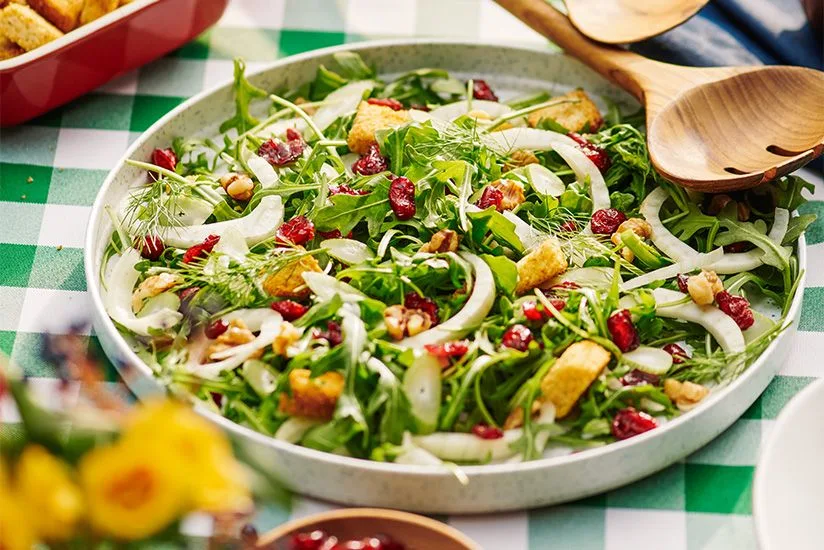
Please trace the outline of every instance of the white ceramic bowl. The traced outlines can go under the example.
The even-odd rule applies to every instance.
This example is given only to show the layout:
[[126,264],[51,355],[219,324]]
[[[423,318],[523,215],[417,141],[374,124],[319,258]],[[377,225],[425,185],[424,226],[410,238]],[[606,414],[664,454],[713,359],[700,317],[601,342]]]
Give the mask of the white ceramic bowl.
[[[523,463],[464,467],[469,483],[463,486],[451,472],[425,467],[380,463],[328,454],[278,441],[253,431],[206,410],[199,411],[231,434],[300,493],[349,505],[390,507],[428,513],[479,513],[555,504],[610,490],[656,472],[697,450],[730,426],[764,390],[788,355],[800,308],[800,291],[788,314],[794,322],[742,376],[728,386],[712,394],[699,408],[663,426],[631,439],[581,453]],[[332,53],[346,48],[357,51],[384,74],[393,74],[425,66],[443,67],[462,77],[485,78],[496,90],[511,93],[579,87],[631,107],[637,106],[629,96],[571,58],[544,50],[507,46],[446,41],[374,42],[321,50],[279,61],[250,79],[265,89],[292,87],[312,79],[319,64],[330,62]],[[138,396],[162,390],[104,312],[99,282],[101,255],[112,230],[102,206],[119,202],[134,181],[145,181],[145,173],[120,162],[105,181],[93,209],[87,235],[85,268],[94,311],[94,324],[104,350],[117,365],[136,365],[124,378]],[[194,97],[157,122],[133,144],[124,158],[147,159],[154,147],[166,147],[176,135],[214,134],[218,123],[234,113],[229,83]],[[806,266],[803,242],[800,254],[801,270]]]
[[761,550],[818,550],[824,547],[824,536],[821,531],[821,523],[824,516],[824,394],[824,380],[818,380],[796,395],[780,414],[760,455],[756,469],[753,496],[753,512],[758,543]]

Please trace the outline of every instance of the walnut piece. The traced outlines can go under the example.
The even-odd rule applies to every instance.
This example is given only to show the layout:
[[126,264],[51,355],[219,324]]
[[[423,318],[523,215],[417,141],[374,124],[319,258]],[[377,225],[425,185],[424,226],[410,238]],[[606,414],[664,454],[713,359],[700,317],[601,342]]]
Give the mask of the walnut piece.
[[708,395],[709,389],[704,386],[689,381],[681,382],[675,379],[669,378],[664,381],[664,393],[675,403],[679,410],[683,411],[687,411],[693,408]]
[[254,184],[250,177],[246,174],[234,173],[228,173],[220,178],[220,184],[229,196],[238,201],[247,201],[252,197]]
[[429,242],[425,244],[420,248],[420,252],[433,253],[439,253],[454,252],[458,249],[460,238],[458,234],[455,231],[444,229],[434,233]]
[[502,192],[503,196],[501,203],[501,210],[511,210],[526,201],[525,200],[524,186],[519,182],[505,179],[506,180],[499,180],[493,183],[493,187],[494,187]]
[[687,287],[690,296],[695,303],[699,305],[708,305],[712,303],[716,294],[724,290],[723,284],[714,271],[701,270],[701,273],[689,277],[687,281]]
[[184,281],[179,275],[165,272],[147,278],[140,283],[133,293],[132,300],[132,308],[135,313],[139,312],[147,299],[158,295],[182,283]]
[[387,308],[384,312],[384,321],[388,332],[391,337],[396,340],[400,340],[407,336],[414,336],[432,327],[432,320],[428,313],[420,310],[407,308],[402,305],[394,305]]

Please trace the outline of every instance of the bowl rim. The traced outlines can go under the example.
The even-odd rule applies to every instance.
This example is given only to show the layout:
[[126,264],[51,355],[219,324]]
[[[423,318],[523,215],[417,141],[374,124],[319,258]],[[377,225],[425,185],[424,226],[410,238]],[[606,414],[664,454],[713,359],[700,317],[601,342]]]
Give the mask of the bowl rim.
[[167,0],[135,0],[127,4],[120,6],[110,12],[87,24],[79,26],[56,39],[41,46],[14,57],[0,61],[0,73],[16,69],[20,67],[34,63],[40,59],[85,39],[107,26],[119,20],[128,18],[153,5]]
[[288,521],[260,535],[257,546],[266,545],[279,541],[285,536],[297,530],[305,528],[321,522],[336,520],[368,518],[374,518],[378,517],[406,524],[414,524],[447,537],[462,545],[468,550],[481,550],[480,546],[460,531],[445,523],[423,515],[391,509],[368,507],[356,507],[331,510],[310,515]]
[[[743,373],[731,382],[714,392],[690,413],[674,418],[658,428],[628,439],[569,455],[543,458],[524,462],[461,466],[461,471],[469,477],[492,476],[503,474],[528,472],[583,463],[664,437],[671,431],[686,423],[706,421],[716,407],[762,368],[779,344],[795,332],[793,324],[801,305],[806,277],[807,258],[805,238],[802,234],[797,244],[800,278],[795,295],[785,318],[786,328]],[[158,120],[135,140],[109,172],[96,197],[89,216],[84,245],[84,265],[88,288],[96,318],[100,320],[95,326],[96,331],[104,331],[115,344],[120,355],[143,374],[159,384],[151,369],[132,351],[106,312],[102,299],[98,268],[95,264],[98,241],[96,233],[97,222],[104,217],[104,195],[112,184],[116,173],[133,152],[171,120],[209,95],[232,84],[230,79],[191,97]],[[193,404],[196,411],[231,434],[292,454],[302,459],[316,461],[332,467],[345,467],[363,471],[416,476],[423,478],[454,478],[454,471],[440,467],[389,463],[333,454],[285,442],[238,424],[199,404]],[[567,56],[563,52],[542,47],[494,41],[469,41],[464,39],[404,38],[356,42],[314,50],[277,60],[250,73],[249,77],[286,67],[291,64],[329,55],[337,52],[420,45],[476,47],[487,47],[554,56]]]

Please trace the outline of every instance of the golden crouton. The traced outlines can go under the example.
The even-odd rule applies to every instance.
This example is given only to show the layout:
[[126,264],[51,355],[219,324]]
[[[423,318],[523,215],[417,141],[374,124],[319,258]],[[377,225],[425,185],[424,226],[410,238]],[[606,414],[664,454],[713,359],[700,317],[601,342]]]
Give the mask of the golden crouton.
[[0,0],[0,9],[4,8],[8,5],[10,4],[14,4],[27,5],[27,1],[25,0]]
[[15,43],[6,37],[0,34],[0,60],[3,60],[11,58],[21,54],[25,52],[25,50]]
[[552,402],[556,408],[556,418],[562,418],[568,415],[579,399],[610,361],[611,353],[595,342],[586,340],[574,343],[566,349],[542,380],[541,387],[544,398]]
[[26,50],[32,50],[62,36],[63,33],[30,7],[12,2],[0,12],[0,33]]
[[294,369],[289,374],[289,383],[291,391],[291,397],[285,393],[280,394],[279,410],[291,416],[300,416],[328,420],[333,416],[337,401],[343,390],[344,384],[344,378],[340,373],[333,371],[328,372],[314,378],[310,377],[311,372],[307,369]]
[[591,132],[597,131],[603,123],[603,119],[597,107],[583,90],[578,89],[553,99],[561,99],[578,100],[574,102],[563,103],[541,109],[530,114],[528,120],[529,126],[536,127],[543,118],[550,118],[571,132],[580,132],[587,129]]
[[375,134],[377,130],[399,126],[409,121],[409,116],[407,110],[396,111],[388,107],[380,105],[374,105],[361,101],[347,140],[348,146],[353,153],[365,154],[371,145],[377,142]]
[[79,16],[83,6],[84,0],[28,0],[29,5],[63,32],[69,32],[77,26]]
[[80,15],[80,24],[83,25],[95,20],[112,11],[119,6],[119,0],[86,0]]
[[312,256],[303,256],[297,260],[288,264],[278,271],[267,276],[263,283],[263,289],[269,295],[274,297],[293,298],[302,298],[308,296],[310,290],[306,286],[302,275],[306,272],[320,272],[322,271],[316,259]]
[[545,282],[566,271],[568,264],[559,242],[555,237],[549,237],[528,254],[519,260],[517,264],[518,280],[516,288],[516,294],[522,294],[538,287]]

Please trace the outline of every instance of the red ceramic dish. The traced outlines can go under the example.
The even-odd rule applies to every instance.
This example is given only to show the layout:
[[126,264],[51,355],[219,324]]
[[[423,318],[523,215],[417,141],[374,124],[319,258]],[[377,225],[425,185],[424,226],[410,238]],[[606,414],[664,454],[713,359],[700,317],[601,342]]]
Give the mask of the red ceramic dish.
[[19,124],[61,105],[105,83],[115,77],[155,59],[191,40],[219,19],[229,0],[136,0],[92,22],[76,29],[55,41],[17,57],[0,62],[0,126]]

